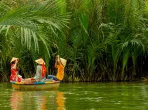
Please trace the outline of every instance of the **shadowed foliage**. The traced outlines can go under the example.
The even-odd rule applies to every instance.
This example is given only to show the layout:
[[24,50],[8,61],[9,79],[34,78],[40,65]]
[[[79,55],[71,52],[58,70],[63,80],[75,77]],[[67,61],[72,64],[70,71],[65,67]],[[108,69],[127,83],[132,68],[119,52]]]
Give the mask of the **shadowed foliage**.
[[8,66],[10,59],[14,56],[20,58],[20,66],[26,77],[34,76],[35,68],[34,60],[40,57],[45,59],[48,70],[48,74],[55,74],[54,63],[55,54],[59,54],[63,58],[67,59],[67,65],[65,69],[65,75],[64,80],[67,81],[126,81],[140,79],[146,76],[147,69],[145,69],[147,58],[147,51],[148,37],[147,39],[148,32],[147,28],[148,20],[148,2],[145,0],[23,0],[25,1],[17,0],[2,0],[0,3],[0,50],[0,64],[1,74],[4,80],[8,80],[9,72]]

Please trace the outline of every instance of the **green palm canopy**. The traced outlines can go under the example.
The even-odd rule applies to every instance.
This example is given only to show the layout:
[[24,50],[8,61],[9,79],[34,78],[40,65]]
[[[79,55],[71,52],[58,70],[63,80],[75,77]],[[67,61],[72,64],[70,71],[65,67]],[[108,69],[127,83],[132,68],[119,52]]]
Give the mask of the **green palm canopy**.
[[[22,63],[24,59],[25,61],[28,53],[33,60],[40,57],[44,57],[45,61],[49,62],[52,47],[56,46],[55,40],[59,33],[62,37],[63,35],[62,30],[63,28],[67,28],[68,18],[69,20],[69,14],[67,13],[61,12],[61,7],[63,7],[65,3],[58,1],[60,2],[53,0],[44,1],[30,0],[25,1],[15,0],[11,0],[5,1],[7,0],[4,0],[0,1],[0,35],[1,37],[0,42],[1,60],[5,65],[8,59],[9,61],[12,56],[18,57],[21,58],[22,56]],[[2,66],[1,69],[4,69],[4,66]],[[47,67],[49,66],[47,62]]]

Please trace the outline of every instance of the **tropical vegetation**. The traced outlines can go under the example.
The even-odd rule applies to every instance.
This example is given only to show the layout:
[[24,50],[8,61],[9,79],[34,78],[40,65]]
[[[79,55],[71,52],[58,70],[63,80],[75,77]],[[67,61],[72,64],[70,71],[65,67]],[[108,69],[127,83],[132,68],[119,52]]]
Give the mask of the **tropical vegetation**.
[[23,0],[1,0],[0,4],[0,69],[1,81],[8,81],[10,73],[9,71],[10,61],[13,56],[20,58],[20,67],[25,75],[25,77],[30,77],[34,75],[35,69],[35,65],[34,60],[41,57],[45,59],[46,65],[48,69],[48,74],[55,74],[56,72],[54,66],[55,55],[59,54],[63,58],[67,59],[67,64],[65,68],[65,74],[64,81],[124,81],[139,80],[143,77],[147,77],[148,47],[148,0]]

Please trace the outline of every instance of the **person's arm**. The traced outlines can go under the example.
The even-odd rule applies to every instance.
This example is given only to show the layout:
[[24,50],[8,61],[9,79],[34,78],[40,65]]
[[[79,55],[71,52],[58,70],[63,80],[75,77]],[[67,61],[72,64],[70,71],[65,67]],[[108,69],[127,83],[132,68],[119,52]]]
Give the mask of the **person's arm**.
[[12,65],[11,68],[12,69],[16,69],[16,65],[18,65],[16,63]]
[[16,60],[11,68],[14,69],[16,69],[17,68],[18,60]]
[[56,66],[60,64],[60,58],[58,54],[56,57],[55,66],[56,69],[58,67]]
[[57,68],[57,65],[58,61],[56,60],[55,64],[55,68]]

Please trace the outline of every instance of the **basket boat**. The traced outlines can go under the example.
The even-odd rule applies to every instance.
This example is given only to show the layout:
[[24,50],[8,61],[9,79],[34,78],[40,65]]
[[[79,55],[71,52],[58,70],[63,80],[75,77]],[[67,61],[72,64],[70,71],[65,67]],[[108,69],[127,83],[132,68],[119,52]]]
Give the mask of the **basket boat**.
[[13,89],[18,90],[42,90],[40,91],[45,90],[53,90],[58,89],[60,82],[61,81],[52,81],[48,82],[35,82],[30,84],[26,84],[23,82],[11,82],[12,86]]

